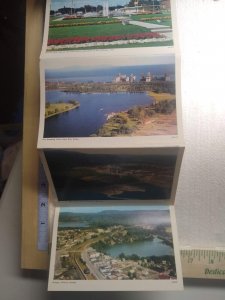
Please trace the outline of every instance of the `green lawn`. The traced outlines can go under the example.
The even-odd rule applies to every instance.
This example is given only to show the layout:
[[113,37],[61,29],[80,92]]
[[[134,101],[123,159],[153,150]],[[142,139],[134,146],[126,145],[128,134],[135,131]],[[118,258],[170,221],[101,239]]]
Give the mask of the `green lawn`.
[[85,37],[106,36],[121,35],[138,33],[149,32],[150,30],[146,28],[133,25],[111,24],[106,24],[104,25],[94,25],[88,26],[72,27],[68,27],[50,28],[49,31],[49,39],[65,38],[70,37]]
[[74,19],[60,20],[56,21],[58,20],[54,17],[51,17],[50,21],[50,25],[67,25],[79,23],[85,23],[83,24],[90,22],[96,22],[96,23],[100,21],[115,21],[115,19],[113,18],[103,18],[105,17],[99,18],[82,18]]

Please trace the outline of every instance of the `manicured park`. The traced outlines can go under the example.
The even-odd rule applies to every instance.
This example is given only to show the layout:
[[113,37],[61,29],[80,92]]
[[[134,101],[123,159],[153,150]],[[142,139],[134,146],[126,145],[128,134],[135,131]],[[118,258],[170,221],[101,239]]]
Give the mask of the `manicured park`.
[[[131,15],[126,18],[104,17],[74,18],[76,17],[51,17],[50,20],[49,29],[48,46],[58,46],[76,44],[83,43],[81,44],[94,43],[109,43],[117,41],[128,40],[127,44],[132,44],[132,47],[139,46],[139,42],[135,43],[135,40],[141,40],[148,43],[152,41],[152,46],[158,45],[169,46],[173,44],[173,42],[162,29],[166,29],[172,31],[172,23],[170,14],[142,14],[138,15]],[[137,21],[138,24],[131,24],[132,21]],[[146,34],[146,36],[141,37],[140,34]],[[99,47],[96,44],[92,46]],[[109,45],[105,44],[103,45],[107,47]],[[51,50],[58,50],[56,49],[48,49]],[[151,31],[151,25],[152,23],[152,30]]]

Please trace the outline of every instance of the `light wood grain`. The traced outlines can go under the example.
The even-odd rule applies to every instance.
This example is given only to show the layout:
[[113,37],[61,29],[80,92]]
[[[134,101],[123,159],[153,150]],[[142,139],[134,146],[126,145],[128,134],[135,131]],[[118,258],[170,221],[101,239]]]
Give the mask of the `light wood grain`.
[[37,247],[38,235],[38,173],[39,157],[37,149],[37,137],[38,133],[40,93],[39,70],[39,58],[41,49],[43,33],[44,15],[44,11],[45,1],[41,0],[27,0],[26,9],[26,29],[25,52],[25,74],[24,97],[24,116],[22,166],[22,180],[23,184],[22,189],[22,230],[21,253],[21,267],[25,269],[47,269],[49,260],[48,253],[43,251],[38,251]]

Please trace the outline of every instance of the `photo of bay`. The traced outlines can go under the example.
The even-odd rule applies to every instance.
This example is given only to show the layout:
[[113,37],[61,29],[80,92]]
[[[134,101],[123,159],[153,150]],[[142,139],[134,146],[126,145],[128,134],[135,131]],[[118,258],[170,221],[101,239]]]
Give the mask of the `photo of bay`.
[[159,207],[155,206],[132,206],[128,207],[122,206],[111,206],[91,207],[80,207],[60,208],[58,217],[57,236],[54,271],[54,280],[60,281],[77,280],[176,280],[177,276],[174,249],[174,246],[170,212],[169,208],[164,206]]
[[146,150],[133,150],[131,154],[129,151],[106,151],[106,149],[93,152],[89,151],[84,152],[72,150],[44,150],[45,157],[58,200],[66,202],[69,201],[79,201],[86,200],[90,201],[101,200],[127,201],[134,200],[140,201],[145,200],[149,201],[154,200],[164,200],[169,202],[171,198],[171,194],[174,184],[174,176],[176,167],[177,155],[177,151],[175,148],[163,153],[157,153],[157,149],[152,153]]
[[102,59],[98,59],[99,64],[89,59],[90,64],[78,61],[67,64],[61,67],[57,66],[46,67],[44,71],[45,79],[45,106],[44,129],[44,138],[55,138],[102,137],[135,136],[177,135],[176,97],[175,84],[175,60],[174,55],[164,55],[146,56],[135,59],[131,56],[118,58],[114,61],[110,57]]

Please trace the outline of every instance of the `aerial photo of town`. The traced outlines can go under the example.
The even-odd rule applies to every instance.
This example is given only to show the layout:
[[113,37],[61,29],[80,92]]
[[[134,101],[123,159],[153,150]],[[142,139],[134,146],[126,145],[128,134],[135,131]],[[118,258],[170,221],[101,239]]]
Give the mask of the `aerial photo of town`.
[[70,150],[55,150],[45,149],[44,151],[47,162],[59,201],[86,200],[113,200],[117,201],[124,200],[148,200],[170,200],[174,181],[174,177],[177,157],[176,150],[171,153],[165,153],[162,155],[155,153],[145,153],[139,150],[136,154],[122,153],[108,153],[105,149],[97,153],[85,153],[80,151]]
[[50,16],[48,40],[47,50],[52,51],[92,49],[121,48],[140,47],[173,46],[173,41],[172,22],[170,0],[78,0],[51,0]]
[[61,137],[103,137],[132,136],[177,135],[177,120],[176,101],[175,78],[175,59],[173,54],[160,55],[145,53],[139,57],[130,55],[118,57],[114,60],[109,57],[86,58],[82,60],[64,60],[60,67],[59,62],[55,62],[56,66],[46,67],[45,72],[45,115],[44,138]]
[[156,280],[175,279],[177,278],[170,214],[168,207],[145,207],[132,206],[128,207],[93,207],[61,208],[60,210],[58,222],[56,248],[54,272],[54,280],[60,281],[75,280]]

